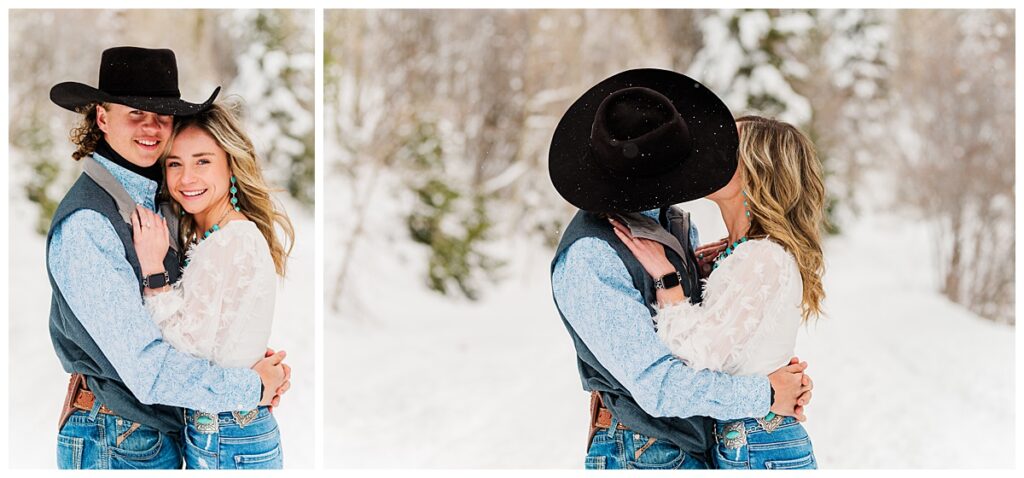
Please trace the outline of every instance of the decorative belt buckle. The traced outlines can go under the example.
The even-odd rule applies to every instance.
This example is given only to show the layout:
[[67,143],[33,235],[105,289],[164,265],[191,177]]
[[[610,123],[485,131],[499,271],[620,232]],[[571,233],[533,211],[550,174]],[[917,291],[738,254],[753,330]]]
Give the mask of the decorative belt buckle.
[[247,412],[243,412],[233,411],[231,412],[236,421],[240,428],[243,428],[254,420],[258,415],[259,409],[255,409]]
[[196,411],[193,422],[196,428],[200,433],[207,434],[218,433],[218,418],[217,414]]
[[766,433],[770,433],[774,431],[781,423],[784,419],[784,417],[771,412],[763,418],[757,418],[755,419],[762,428]]
[[727,423],[723,428],[723,432],[720,438],[727,449],[737,449],[747,444],[745,427],[743,419],[738,421]]

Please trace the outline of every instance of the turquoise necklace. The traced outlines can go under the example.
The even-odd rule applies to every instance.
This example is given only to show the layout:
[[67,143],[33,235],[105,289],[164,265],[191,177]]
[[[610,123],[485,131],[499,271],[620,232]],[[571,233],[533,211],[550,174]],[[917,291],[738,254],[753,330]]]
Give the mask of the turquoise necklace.
[[[197,237],[193,236],[192,247],[196,246],[203,240],[207,238],[215,232],[219,231],[221,229],[219,225],[226,217],[230,211],[230,209],[225,211],[223,215],[219,219],[212,227],[204,231],[202,240]],[[190,259],[186,258],[184,262],[184,266],[186,267],[189,265]]]
[[207,238],[215,232],[219,231],[220,229],[219,223],[223,222],[226,217],[230,211],[231,210],[226,210],[216,223],[214,223],[212,227],[208,229],[204,232],[203,239]]
[[[744,235],[738,239],[719,254],[715,260],[713,267],[713,270],[718,268],[720,264],[723,260],[734,252],[738,245],[748,241],[748,236]],[[745,215],[748,220],[748,230],[749,232],[750,220],[750,213],[747,198],[745,191],[741,191],[745,201],[743,203],[745,211]]]
[[743,236],[733,243],[719,254],[714,263],[713,269],[717,269],[722,261],[727,257],[733,253],[738,245],[747,242],[748,239],[747,236]]

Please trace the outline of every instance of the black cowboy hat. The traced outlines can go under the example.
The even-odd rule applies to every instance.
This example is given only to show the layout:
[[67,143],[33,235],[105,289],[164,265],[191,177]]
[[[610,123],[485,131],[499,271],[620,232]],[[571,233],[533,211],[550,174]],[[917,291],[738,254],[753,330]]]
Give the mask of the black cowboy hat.
[[78,112],[80,108],[96,102],[107,102],[120,104],[154,113],[181,116],[192,115],[207,110],[221,90],[218,86],[206,101],[200,104],[190,103],[182,100],[178,87],[178,74],[174,52],[169,49],[152,49],[124,46],[103,50],[99,74],[98,88],[75,82],[65,82],[54,85],[50,91],[50,100],[66,109]]
[[723,187],[730,181],[737,167],[738,135],[732,113],[711,90],[689,77],[672,71],[656,69],[635,69],[619,73],[595,85],[571,105],[556,127],[549,153],[549,172],[552,183],[561,196],[576,207],[593,212],[626,213],[658,208],[703,197]]

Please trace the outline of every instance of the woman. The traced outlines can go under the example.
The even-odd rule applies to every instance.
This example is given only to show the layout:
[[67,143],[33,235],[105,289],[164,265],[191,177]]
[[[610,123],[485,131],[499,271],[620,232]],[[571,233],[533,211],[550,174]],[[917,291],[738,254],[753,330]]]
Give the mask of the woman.
[[[713,260],[713,270],[706,280],[701,304],[690,304],[681,287],[658,290],[658,333],[675,355],[696,369],[706,368],[735,375],[765,375],[787,364],[794,351],[798,325],[821,313],[823,260],[821,238],[825,195],[820,163],[809,139],[789,123],[748,115],[737,120],[739,132],[739,165],[728,185],[706,197],[718,204],[729,235],[725,241],[698,249],[699,260]],[[817,468],[810,441],[801,424],[792,417],[769,415],[736,421],[716,421],[716,460],[717,468]],[[655,279],[675,272],[660,243],[631,236],[627,227],[612,219],[616,234]]]
[[[227,367],[247,367],[264,357],[273,319],[277,275],[283,275],[289,251],[275,235],[274,225],[281,225],[291,245],[295,236],[288,216],[275,208],[258,165],[253,145],[231,112],[218,103],[205,112],[179,120],[173,131],[169,150],[164,159],[166,193],[172,198],[174,211],[180,218],[180,239],[187,249],[182,279],[173,286],[145,290],[147,307],[166,338],[176,348]],[[268,406],[256,410],[223,412],[186,410],[185,463],[190,468],[281,468],[283,463],[278,426]],[[144,276],[147,270],[163,270],[161,260],[168,248],[168,232],[165,220],[141,207],[137,218],[133,216],[134,241]],[[141,227],[152,223],[159,227]]]

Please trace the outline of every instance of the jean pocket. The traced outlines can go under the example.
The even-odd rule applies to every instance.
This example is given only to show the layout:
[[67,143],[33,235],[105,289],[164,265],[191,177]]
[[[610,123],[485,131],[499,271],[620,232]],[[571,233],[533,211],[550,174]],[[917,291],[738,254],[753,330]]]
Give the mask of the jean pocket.
[[70,437],[62,435],[58,435],[57,444],[57,465],[59,469],[82,469],[82,458],[85,440],[82,438]]
[[812,453],[802,457],[794,459],[776,460],[765,460],[765,468],[770,469],[817,469],[816,462]]
[[590,470],[602,470],[606,469],[607,457],[603,456],[585,456],[585,469]]
[[283,466],[282,454],[280,445],[279,444],[268,452],[256,454],[235,454],[234,459],[236,469],[281,469]]
[[158,456],[164,443],[163,434],[154,428],[137,422],[117,417],[115,428],[114,446],[110,447],[111,454],[128,461],[145,461],[150,460]]
[[714,448],[714,461],[717,469],[749,469],[750,467],[748,451],[746,446],[735,448],[729,448],[718,442]]
[[675,444],[666,440],[651,438],[639,433],[633,433],[632,437],[633,441],[631,449],[627,447],[626,467],[630,469],[676,469],[681,467],[685,459],[685,453]]
[[218,458],[217,449],[219,445],[213,434],[200,434],[187,426],[184,435],[184,442],[185,446],[184,453],[185,464],[188,469],[214,469],[218,468]]

